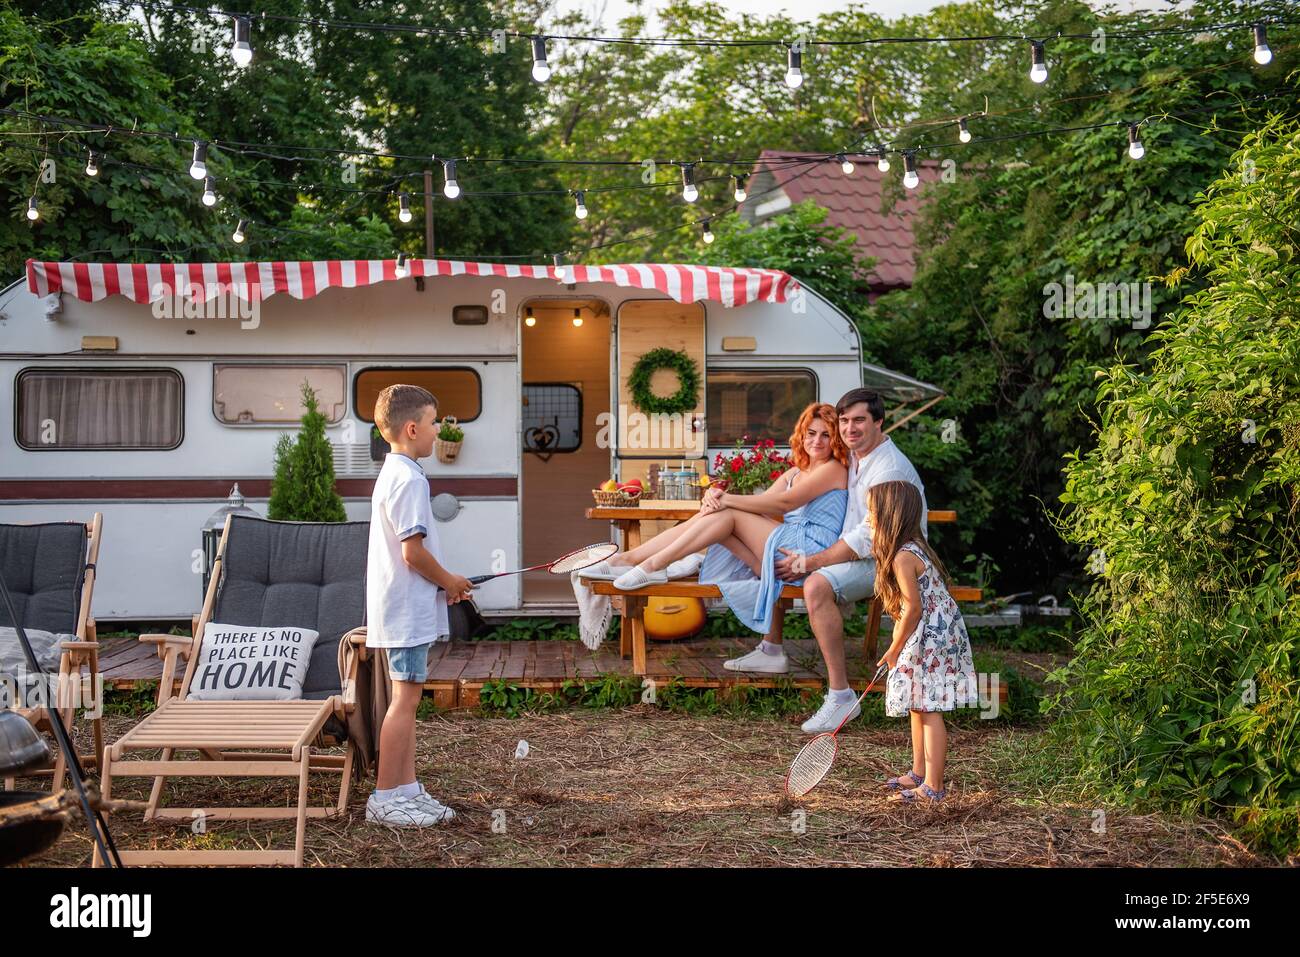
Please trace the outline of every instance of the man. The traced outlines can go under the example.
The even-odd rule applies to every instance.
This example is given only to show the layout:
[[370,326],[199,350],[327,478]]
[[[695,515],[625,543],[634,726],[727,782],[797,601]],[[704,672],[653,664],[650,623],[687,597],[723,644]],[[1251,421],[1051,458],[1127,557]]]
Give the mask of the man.
[[[871,532],[866,511],[866,492],[871,486],[888,481],[908,481],[922,493],[922,531],[926,533],[924,487],[913,465],[883,431],[884,407],[878,392],[859,387],[846,393],[836,405],[840,435],[850,450],[847,508],[841,537],[829,547],[811,555],[797,555],[782,549],[784,556],[776,561],[775,570],[779,579],[792,580],[806,576],[803,587],[810,623],[827,668],[828,690],[821,708],[801,727],[807,734],[834,730],[847,715],[851,719],[860,714],[856,693],[849,687],[844,651],[844,617],[852,612],[855,602],[873,595],[876,566],[871,553]],[[768,635],[756,650],[724,664],[729,670],[785,673],[789,666],[778,635]]]

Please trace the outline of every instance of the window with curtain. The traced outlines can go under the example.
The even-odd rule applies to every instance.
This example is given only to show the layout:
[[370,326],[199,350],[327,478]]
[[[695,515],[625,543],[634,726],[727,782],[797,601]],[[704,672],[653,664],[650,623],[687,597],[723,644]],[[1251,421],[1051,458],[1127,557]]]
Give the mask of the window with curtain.
[[707,372],[706,409],[709,444],[713,446],[731,446],[748,434],[750,443],[770,438],[782,447],[786,444],[803,409],[817,398],[817,387],[815,375],[809,370],[743,370],[710,368]]
[[16,389],[15,427],[17,444],[28,450],[169,449],[179,446],[183,435],[183,380],[179,373],[170,369],[26,369],[18,374]]
[[280,424],[297,423],[305,412],[302,402],[302,385],[305,380],[316,393],[319,410],[331,425],[341,420],[345,411],[346,370],[343,365],[245,364],[214,364],[213,407],[217,419],[224,424]]
[[463,423],[477,418],[481,411],[481,380],[476,371],[465,367],[372,367],[361,370],[354,376],[354,413],[363,421],[372,422],[375,403],[380,392],[387,386],[398,383],[421,386],[433,394],[438,403],[438,414],[440,418],[451,415]]

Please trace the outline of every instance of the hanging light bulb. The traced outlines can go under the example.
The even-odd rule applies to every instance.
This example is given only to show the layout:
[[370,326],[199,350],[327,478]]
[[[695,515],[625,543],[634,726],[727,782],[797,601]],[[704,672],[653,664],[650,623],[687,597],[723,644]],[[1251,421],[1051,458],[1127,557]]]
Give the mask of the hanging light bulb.
[[535,81],[541,83],[547,81],[551,75],[551,69],[547,61],[544,37],[536,36],[531,39],[533,55],[532,75]]
[[234,41],[231,53],[234,63],[241,68],[247,67],[251,63],[253,52],[249,41],[250,27],[250,21],[247,16],[235,15],[233,19],[233,27]]
[[397,257],[395,267],[395,275],[399,278],[404,278],[408,273],[408,255],[404,252],[400,252]]
[[399,220],[404,223],[409,223],[412,219],[412,213],[410,205],[410,196],[409,192],[401,192],[399,195]]
[[1129,143],[1128,152],[1130,157],[1135,160],[1141,159],[1145,154],[1145,149],[1139,137],[1139,124],[1133,123],[1128,126],[1128,135]]
[[192,163],[189,169],[190,176],[197,180],[204,179],[207,175],[206,159],[207,151],[207,144],[202,141],[195,141],[194,146]]
[[880,172],[884,173],[890,171],[890,162],[886,150],[882,147],[876,150],[877,160],[877,167]]
[[711,218],[706,218],[703,222],[703,226],[702,239],[705,244],[713,244],[715,237],[711,229]]
[[572,323],[574,327],[580,327],[583,325],[583,321],[580,308],[575,307],[573,311],[573,316]]
[[738,174],[732,176],[734,187],[733,195],[736,202],[740,203],[745,201],[747,197],[746,185],[747,181],[747,174]]
[[1045,61],[1045,46],[1043,41],[1037,40],[1031,40],[1031,68],[1029,76],[1033,82],[1041,84],[1046,81],[1048,73]]
[[575,211],[575,217],[581,220],[587,218],[588,212],[584,202],[585,196],[585,190],[578,190],[574,193],[576,202]]
[[211,207],[215,205],[217,201],[217,197],[213,189],[213,181],[211,177],[205,177],[204,182],[204,192],[202,196],[202,201],[205,206]]
[[533,308],[530,306],[526,308],[526,312],[524,321],[526,326],[531,327],[535,326],[537,320],[533,313]]
[[1254,54],[1254,58],[1257,63],[1261,65],[1265,65],[1271,62],[1273,55],[1271,50],[1267,43],[1266,34],[1266,27],[1262,24],[1258,24],[1253,27],[1255,45]]
[[568,276],[568,267],[562,261],[561,253],[555,253],[553,256],[553,262],[556,277],[561,284],[565,284],[569,281]]
[[249,224],[248,220],[244,219],[240,219],[235,230],[232,235],[232,241],[238,244],[243,243],[246,237],[246,230]]
[[460,194],[460,188],[456,180],[456,159],[443,160],[445,182],[443,191],[445,196],[449,199],[456,199]]
[[802,58],[801,50],[792,45],[788,50],[788,64],[785,76],[786,85],[791,89],[797,89],[803,82],[803,76],[801,68]]
[[959,119],[959,140],[963,143],[969,143],[972,138],[967,122],[967,118],[963,117]]
[[697,201],[698,197],[698,190],[694,181],[694,175],[693,164],[682,164],[683,189],[682,194],[684,200],[689,203],[693,203]]
[[916,167],[916,161],[914,153],[910,152],[904,152],[904,164],[905,172],[903,181],[905,186],[909,189],[915,189],[919,183],[919,178]]
[[89,153],[87,164],[85,170],[87,176],[93,177],[97,176],[99,172],[98,161],[98,153],[92,149]]
[[37,204],[37,199],[34,194],[29,200],[28,207],[26,211],[26,216],[29,221],[36,221],[41,216]]
[[840,163],[842,171],[846,175],[852,174],[855,170],[855,164],[847,158],[845,154],[841,153],[837,154],[836,158]]

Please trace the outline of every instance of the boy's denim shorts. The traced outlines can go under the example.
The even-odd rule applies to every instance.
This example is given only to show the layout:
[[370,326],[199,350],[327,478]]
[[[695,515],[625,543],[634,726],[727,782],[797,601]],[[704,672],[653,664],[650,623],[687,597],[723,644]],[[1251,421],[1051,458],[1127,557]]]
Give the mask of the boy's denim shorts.
[[416,646],[399,648],[389,648],[385,649],[387,655],[389,675],[392,681],[423,683],[427,679],[429,654],[432,643],[425,643]]
[[873,594],[876,574],[876,564],[873,558],[828,565],[812,573],[823,575],[830,584],[841,611],[846,616],[851,613],[856,602],[869,597]]

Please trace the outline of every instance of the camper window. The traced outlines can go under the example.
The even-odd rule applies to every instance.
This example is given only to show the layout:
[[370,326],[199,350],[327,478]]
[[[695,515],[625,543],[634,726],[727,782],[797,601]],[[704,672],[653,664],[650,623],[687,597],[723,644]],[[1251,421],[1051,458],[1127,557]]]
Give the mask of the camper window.
[[133,369],[64,369],[35,368],[22,370],[16,379],[15,438],[20,447],[30,450],[99,450],[172,449],[180,445],[183,435],[183,379],[176,370],[161,368]]
[[574,452],[580,447],[582,438],[582,394],[578,386],[567,383],[527,383],[522,385],[522,421],[523,451],[528,452]]
[[286,424],[298,421],[305,412],[302,403],[302,385],[305,380],[316,393],[319,409],[330,424],[340,422],[345,412],[346,368],[342,365],[297,365],[243,363],[239,364],[213,364],[213,411],[218,421],[226,425]]
[[774,370],[720,368],[707,369],[706,413],[710,446],[731,446],[748,434],[750,443],[770,438],[780,445],[786,444],[802,410],[818,397],[817,379],[812,371],[803,369]]
[[481,411],[481,381],[477,371],[466,367],[370,367],[360,370],[355,376],[353,386],[353,406],[355,414],[364,421],[373,422],[374,405],[380,391],[392,384],[402,383],[421,386],[433,394],[439,403],[438,411],[439,417],[454,416],[461,424],[476,419]]

